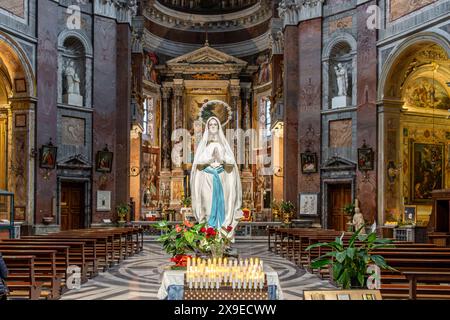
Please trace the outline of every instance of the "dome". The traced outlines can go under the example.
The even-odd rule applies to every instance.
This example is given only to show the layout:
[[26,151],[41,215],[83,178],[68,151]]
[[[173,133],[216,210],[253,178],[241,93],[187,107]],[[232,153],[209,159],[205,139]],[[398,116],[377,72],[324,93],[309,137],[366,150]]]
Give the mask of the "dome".
[[196,14],[223,14],[235,12],[242,10],[257,4],[260,0],[156,0],[163,5],[169,8],[179,11]]

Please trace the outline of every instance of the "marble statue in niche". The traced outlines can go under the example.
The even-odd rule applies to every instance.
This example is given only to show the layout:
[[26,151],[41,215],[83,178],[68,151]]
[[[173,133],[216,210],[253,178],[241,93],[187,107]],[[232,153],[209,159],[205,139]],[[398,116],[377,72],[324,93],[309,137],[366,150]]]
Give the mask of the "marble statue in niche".
[[73,60],[68,60],[64,69],[63,73],[65,81],[66,87],[66,93],[63,97],[64,103],[77,106],[83,106],[83,97],[80,93],[80,86],[81,80],[77,71],[76,72],[75,63]]
[[346,67],[346,66],[341,63],[339,63],[334,67],[336,75],[337,80],[338,92],[338,96],[347,96],[348,88],[348,71]]

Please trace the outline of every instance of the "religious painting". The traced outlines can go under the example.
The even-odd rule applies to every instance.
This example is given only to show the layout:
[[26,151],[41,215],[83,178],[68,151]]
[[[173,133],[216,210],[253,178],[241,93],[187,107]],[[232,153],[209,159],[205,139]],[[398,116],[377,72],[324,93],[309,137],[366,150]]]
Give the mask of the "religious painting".
[[16,114],[15,117],[15,127],[18,128],[23,128],[27,126],[27,115],[25,114]]
[[301,155],[301,159],[302,173],[305,174],[316,173],[318,172],[318,168],[317,153],[312,153],[308,152],[306,153],[302,153]]
[[144,65],[144,79],[146,80],[154,83],[158,83],[158,75],[155,66],[159,64],[159,60],[156,54],[152,52],[145,52]]
[[391,22],[396,20],[408,14],[428,5],[435,2],[437,0],[390,0],[390,20]]
[[27,92],[26,83],[25,79],[21,78],[22,79],[16,79],[14,80],[15,88],[16,93],[23,93]]
[[429,144],[412,142],[412,166],[411,177],[412,181],[411,196],[413,202],[429,202],[432,198],[432,191],[435,190],[443,189],[444,177],[444,144]]
[[257,85],[261,85],[270,82],[272,77],[272,72],[271,68],[270,55],[267,53],[265,53],[260,55],[257,59],[256,64],[259,65],[259,70],[257,74]]
[[300,209],[300,215],[317,215],[318,213],[318,194],[316,193],[302,193],[301,192],[299,201],[300,203],[299,207]]
[[366,148],[362,147],[364,148],[358,148],[358,169],[361,171],[369,171],[374,170],[374,152],[372,148]]
[[40,150],[40,159],[39,164],[40,162],[40,168],[53,169],[54,169],[56,165],[57,151],[57,147],[53,146],[51,142],[47,145],[43,145]]
[[15,207],[14,212],[14,220],[17,221],[25,221],[26,215],[26,208],[22,206],[17,206],[19,207]]
[[100,151],[97,152],[96,163],[96,170],[97,172],[110,173],[112,170],[113,156],[113,152],[110,152],[106,147],[104,150]]
[[403,220],[407,223],[415,223],[417,220],[417,206],[413,205],[406,205],[405,207]]
[[406,87],[405,92],[406,106],[409,107],[438,109],[441,110],[448,110],[450,103],[450,98],[446,90],[439,82],[429,78],[421,77],[409,82]]
[[185,117],[186,122],[187,130],[189,130],[194,137],[197,133],[200,137],[203,132],[203,121],[200,117],[201,110],[204,105],[210,101],[227,101],[226,95],[221,95],[221,90],[210,89],[206,89],[198,88],[198,90],[195,89],[191,90],[186,100],[187,104],[187,111]]
[[97,211],[111,211],[111,191],[97,191]]

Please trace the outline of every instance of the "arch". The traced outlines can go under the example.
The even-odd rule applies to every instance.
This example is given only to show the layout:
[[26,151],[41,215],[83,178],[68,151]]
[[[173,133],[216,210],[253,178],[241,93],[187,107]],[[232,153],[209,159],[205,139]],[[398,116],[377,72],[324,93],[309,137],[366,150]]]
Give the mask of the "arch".
[[18,70],[22,73],[19,75],[24,77],[26,82],[26,88],[27,90],[25,94],[32,97],[36,97],[36,81],[31,63],[30,62],[24,51],[19,44],[8,35],[0,31],[0,60],[6,68],[8,72],[8,81],[11,87],[14,80],[15,72],[7,65],[8,61],[1,59],[1,52],[10,52],[12,57],[17,59],[15,62],[19,69]]
[[66,29],[68,30],[63,30],[58,36],[58,46],[59,50],[63,50],[64,48],[64,44],[67,39],[71,37],[73,37],[77,39],[83,44],[85,52],[86,57],[91,58],[93,57],[93,49],[90,41],[86,35],[82,32],[77,30],[72,30]]
[[327,43],[323,50],[322,59],[325,60],[329,59],[329,58],[334,47],[340,43],[344,42],[348,44],[350,46],[352,54],[356,52],[357,50],[357,44],[356,40],[351,34],[344,32],[340,32],[338,33],[334,33],[333,36],[332,40]]
[[447,55],[447,58],[450,58],[450,44],[448,40],[442,34],[434,32],[421,32],[406,39],[395,47],[389,55],[385,62],[379,79],[378,90],[378,95],[377,99],[381,101],[385,98],[386,90],[387,89],[386,85],[389,81],[391,77],[393,72],[395,72],[395,65],[403,55],[407,53],[409,49],[415,45],[423,43],[431,43],[435,44],[439,46],[444,50]]

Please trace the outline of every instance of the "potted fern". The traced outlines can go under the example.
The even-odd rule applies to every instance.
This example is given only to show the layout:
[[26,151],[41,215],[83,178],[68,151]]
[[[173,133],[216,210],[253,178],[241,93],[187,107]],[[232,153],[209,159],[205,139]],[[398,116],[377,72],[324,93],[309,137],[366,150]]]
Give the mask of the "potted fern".
[[374,264],[383,269],[387,269],[393,271],[398,271],[388,265],[383,257],[378,255],[370,253],[376,249],[388,247],[393,247],[392,240],[388,239],[382,239],[378,238],[375,232],[365,235],[360,234],[362,227],[353,234],[348,243],[344,243],[344,234],[340,237],[336,237],[335,241],[327,243],[320,243],[314,244],[305,249],[308,251],[319,247],[326,247],[332,250],[312,261],[311,266],[312,269],[318,269],[329,266],[332,279],[336,284],[344,289],[358,288],[365,287],[368,276],[367,269],[370,264]]

